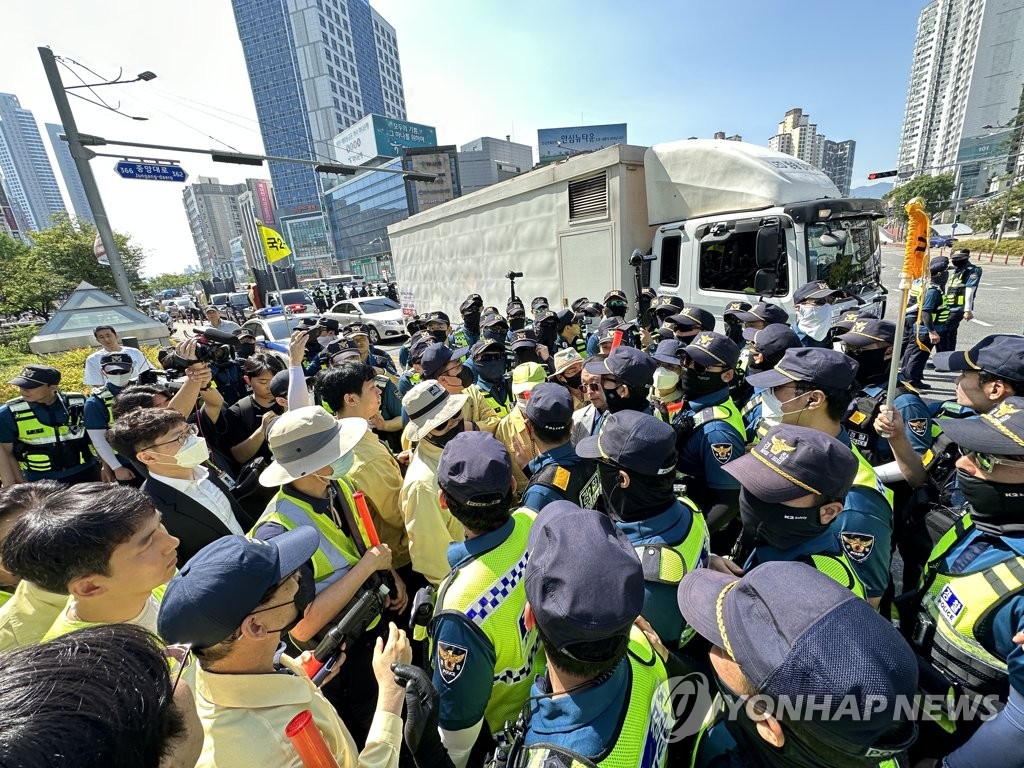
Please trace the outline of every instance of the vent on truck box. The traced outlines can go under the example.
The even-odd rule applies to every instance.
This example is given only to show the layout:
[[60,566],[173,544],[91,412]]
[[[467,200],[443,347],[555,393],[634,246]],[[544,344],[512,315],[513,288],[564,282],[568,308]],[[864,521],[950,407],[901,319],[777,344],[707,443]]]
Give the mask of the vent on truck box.
[[603,173],[597,176],[569,183],[568,187],[569,203],[569,221],[608,215],[608,199],[606,175]]

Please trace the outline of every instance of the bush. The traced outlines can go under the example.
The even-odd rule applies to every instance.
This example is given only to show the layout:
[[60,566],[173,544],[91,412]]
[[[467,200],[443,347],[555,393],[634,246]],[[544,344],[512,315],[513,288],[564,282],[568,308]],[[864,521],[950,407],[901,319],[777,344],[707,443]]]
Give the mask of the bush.
[[973,255],[988,254],[1007,255],[1020,257],[1024,255],[1024,238],[1005,238],[998,243],[993,239],[957,239],[953,247],[953,251],[965,248],[970,249]]
[[0,329],[0,364],[13,360],[19,359],[23,356],[31,354],[29,343],[30,339],[38,332],[40,326],[32,325],[28,326],[13,326]]
[[[97,350],[93,348],[80,348],[47,355],[24,354],[11,358],[4,358],[0,351],[0,400],[5,401],[19,396],[19,390],[6,382],[18,375],[25,365],[36,364],[47,365],[58,369],[62,373],[60,388],[63,392],[77,392],[88,395],[92,389],[83,384],[85,359]],[[158,347],[152,345],[140,348],[154,366],[159,368],[157,357]]]

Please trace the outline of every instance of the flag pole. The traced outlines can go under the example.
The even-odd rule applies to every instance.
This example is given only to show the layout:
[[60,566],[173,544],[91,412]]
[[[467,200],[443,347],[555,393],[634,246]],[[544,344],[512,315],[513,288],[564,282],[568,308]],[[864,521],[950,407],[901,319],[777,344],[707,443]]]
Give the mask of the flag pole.
[[[900,312],[894,337],[893,354],[886,397],[886,404],[892,409],[896,395],[896,390],[901,362],[903,334],[910,291],[914,278],[922,275],[929,244],[930,225],[929,218],[924,210],[924,200],[916,196],[905,205],[905,210],[908,216],[908,227],[906,237],[904,261],[901,268],[899,288],[900,292]],[[916,329],[912,329],[912,343],[916,343]]]
[[[290,337],[291,331],[291,325],[289,321],[287,307],[283,301],[276,272],[275,262],[287,257],[291,251],[275,231],[267,227],[262,222],[257,221],[260,237],[264,252],[282,311],[287,331]],[[281,254],[276,253],[271,254],[267,251],[271,247],[277,248],[282,247],[288,252]],[[270,239],[280,240],[281,246],[270,245]]]

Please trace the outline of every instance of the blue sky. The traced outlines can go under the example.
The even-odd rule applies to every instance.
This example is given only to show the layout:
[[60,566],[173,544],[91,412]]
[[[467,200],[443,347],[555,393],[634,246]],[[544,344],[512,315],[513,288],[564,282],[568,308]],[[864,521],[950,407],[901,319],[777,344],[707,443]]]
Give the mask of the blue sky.
[[[790,1],[784,5],[753,0],[593,2],[574,4],[521,0],[515,4],[479,0],[375,0],[374,7],[396,27],[410,120],[436,126],[439,143],[460,144],[482,135],[505,137],[536,147],[537,128],[626,122],[630,143],[643,145],[724,131],[764,145],[788,108],[802,107],[828,138],[857,140],[854,186],[865,183],[868,172],[894,168],[917,17],[924,0]],[[82,131],[134,141],[261,152],[262,146],[229,0],[179,0],[172,4],[119,0],[39,0],[21,8],[15,22],[0,27],[0,91],[16,93],[41,123],[57,118],[35,48],[45,44],[108,75],[151,69],[159,75],[156,82],[104,89],[127,110],[150,118],[136,123],[76,100],[73,105]],[[196,260],[177,184],[120,180],[113,172],[114,159],[100,158],[93,162],[112,223],[147,248],[147,274],[179,270]],[[227,183],[243,180],[247,169],[171,152],[192,176],[215,175]]]

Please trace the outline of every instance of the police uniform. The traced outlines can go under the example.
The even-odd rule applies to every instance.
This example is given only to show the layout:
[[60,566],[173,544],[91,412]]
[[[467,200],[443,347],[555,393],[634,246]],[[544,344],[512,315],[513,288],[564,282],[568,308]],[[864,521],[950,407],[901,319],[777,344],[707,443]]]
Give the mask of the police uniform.
[[980,283],[983,271],[981,267],[969,261],[970,251],[965,249],[953,254],[951,259],[952,269],[945,289],[945,301],[949,314],[945,329],[938,347],[939,352],[952,351],[956,348],[959,327],[964,318],[965,310],[973,313],[976,293]]
[[[944,758],[947,765],[1018,765],[1024,762],[1024,743],[1020,738],[1024,705],[1024,652],[1011,638],[1024,630],[1024,536],[1015,510],[998,496],[992,496],[1003,508],[988,506],[986,497],[971,495],[952,525],[935,546],[924,569],[918,593],[917,615],[912,622],[911,643],[936,674],[920,679],[924,692],[938,695],[995,696],[1000,703],[1000,713],[986,722],[957,722],[951,711],[937,720],[946,732],[954,732],[950,743],[958,748]],[[951,421],[942,425],[962,448],[1013,456],[1024,455],[1024,397],[1011,397],[977,419]],[[976,477],[972,480],[979,490],[989,485],[999,489],[999,483],[988,483]],[[976,455],[969,460],[979,463]]]
[[[912,332],[901,361],[901,371],[911,385],[917,387],[921,385],[926,363],[934,345],[930,338],[930,333],[935,332],[941,337],[949,316],[949,311],[943,287],[948,261],[945,257],[937,257],[930,262],[931,280],[926,287],[917,287],[920,292],[919,304],[908,306],[905,323],[912,326]],[[920,315],[921,322],[916,321]],[[914,295],[914,287],[910,294]]]
[[[51,404],[29,403],[20,397],[7,401],[0,409],[0,443],[13,444],[13,458],[18,464],[26,482],[44,479],[59,480],[68,484],[99,481],[99,466],[88,437],[84,421],[85,398],[79,393],[57,393]],[[33,388],[60,384],[60,373],[56,368],[29,365],[8,383],[18,387]]]
[[[530,559],[527,564],[525,589],[539,631],[553,646],[568,651],[580,643],[618,643],[624,654],[605,675],[597,676],[575,689],[571,696],[554,695],[548,677],[538,677],[531,690],[531,698],[512,731],[511,768],[552,764],[606,766],[610,768],[664,768],[674,721],[665,665],[642,632],[632,625],[643,606],[643,572],[633,549],[601,513],[580,509],[569,502],[557,502],[534,524],[529,540]],[[606,657],[611,664],[618,654]]]

